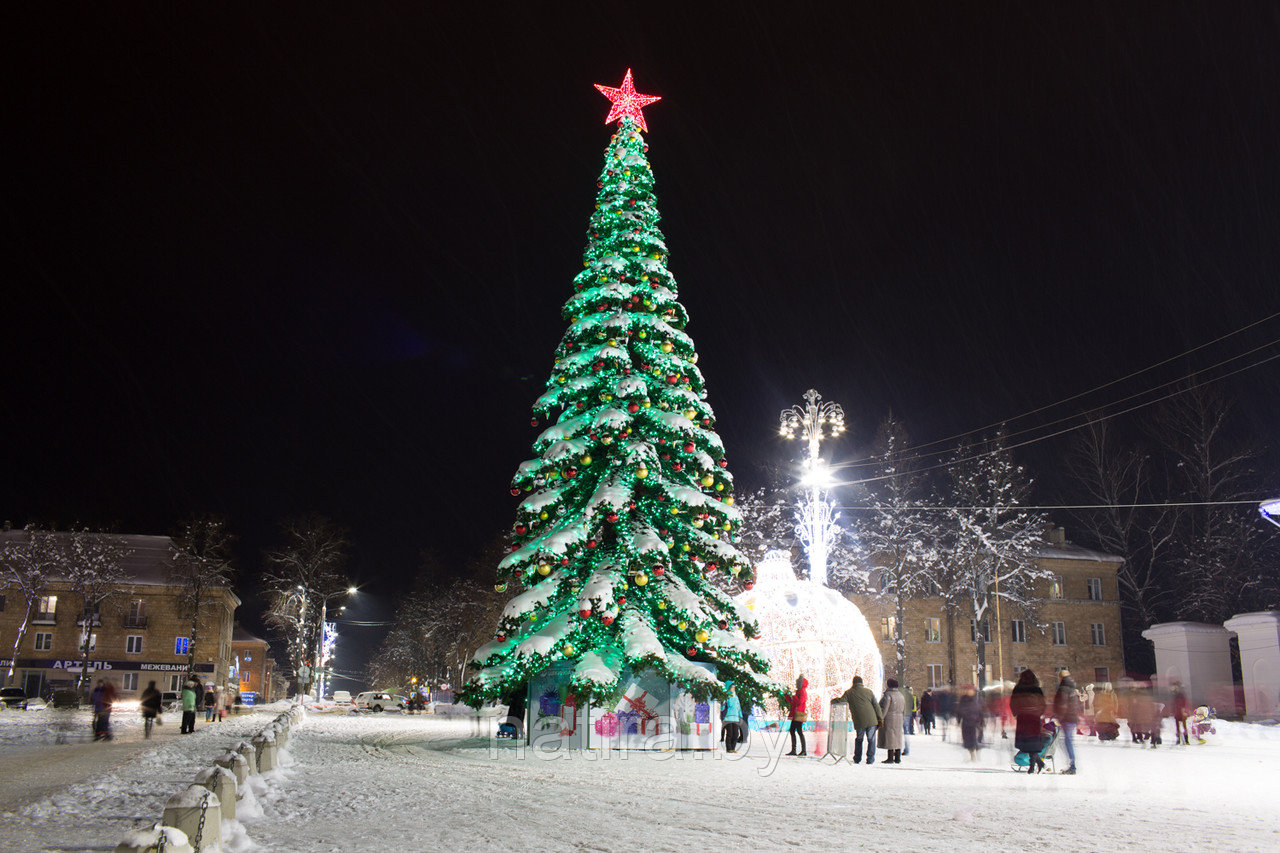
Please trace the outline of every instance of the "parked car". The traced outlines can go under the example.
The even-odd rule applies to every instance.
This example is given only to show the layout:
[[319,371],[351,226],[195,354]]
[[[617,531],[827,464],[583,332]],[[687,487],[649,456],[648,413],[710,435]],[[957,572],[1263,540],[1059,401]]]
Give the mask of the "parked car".
[[383,692],[370,691],[361,693],[355,698],[355,705],[358,710],[367,710],[378,712],[395,708],[404,709],[406,701],[405,697]]
[[352,704],[353,702],[352,697],[349,691],[341,690],[334,691],[332,699],[337,704]]
[[15,687],[0,688],[0,702],[5,708],[26,710],[28,698],[22,688]]

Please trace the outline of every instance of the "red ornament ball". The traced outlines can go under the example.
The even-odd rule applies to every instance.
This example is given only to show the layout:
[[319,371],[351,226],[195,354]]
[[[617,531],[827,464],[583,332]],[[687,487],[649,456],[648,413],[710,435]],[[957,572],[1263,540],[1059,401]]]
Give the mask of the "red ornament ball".
[[588,607],[583,609],[579,610],[579,616],[585,619],[590,616],[592,611]]
[[570,561],[568,557],[562,557],[560,561],[561,566],[562,565],[568,565]]
[[517,487],[513,487],[509,490],[511,495],[516,496],[520,495],[520,489]]
[[597,547],[597,541],[594,539],[590,539],[586,544],[588,549],[593,549]]
[[534,418],[535,419],[531,419],[531,426],[535,427],[539,425],[539,423],[538,419]]
[[723,468],[728,466],[727,460],[722,458],[717,463],[718,466]]
[[655,566],[652,571],[655,576],[662,576],[665,572],[664,567],[660,566]]
[[497,634],[495,639],[500,642],[505,640],[505,634]]
[[687,657],[692,657],[696,655],[698,651],[696,647],[690,646],[686,651]]
[[728,628],[728,622],[723,620],[719,622],[719,626],[722,630]]
[[621,596],[617,599],[619,606],[625,606],[627,600],[625,596]]
[[744,584],[744,589],[749,590],[753,589],[754,587],[754,583],[749,581]]
[[629,412],[634,413],[638,412],[640,408],[639,404],[633,402],[629,404],[627,408]]
[[607,521],[611,523],[616,523],[619,517],[616,513],[609,513],[606,517]]
[[692,453],[695,449],[695,445],[691,442],[687,442],[683,447],[684,453]]

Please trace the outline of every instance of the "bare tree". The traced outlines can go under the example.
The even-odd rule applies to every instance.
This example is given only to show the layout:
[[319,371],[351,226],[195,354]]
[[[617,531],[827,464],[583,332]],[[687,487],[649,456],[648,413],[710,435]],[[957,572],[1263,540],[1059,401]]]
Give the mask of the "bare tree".
[[5,681],[6,686],[13,684],[16,660],[29,628],[32,616],[43,597],[47,594],[50,581],[66,576],[66,559],[68,551],[58,534],[29,524],[21,533],[21,538],[10,539],[0,551],[0,587],[17,590],[24,603],[24,611],[15,641]]
[[955,615],[967,612],[973,622],[977,653],[979,688],[986,684],[987,610],[997,601],[1004,602],[1029,615],[1036,613],[1035,582],[1053,574],[1040,566],[1034,556],[1048,522],[1044,515],[1024,509],[1033,484],[1006,448],[1004,427],[979,446],[960,446],[948,467],[951,506],[947,513],[948,525],[945,531],[946,575],[939,587],[946,603]]
[[900,683],[904,683],[906,665],[905,654],[907,629],[904,611],[905,600],[938,593],[938,514],[922,508],[927,483],[906,450],[910,445],[909,436],[903,424],[891,414],[880,423],[868,476],[868,491],[864,500],[870,508],[859,516],[854,528],[856,538],[873,567],[870,594],[891,600],[895,608],[894,635],[896,674]]
[[73,531],[64,541],[68,553],[66,557],[66,577],[71,592],[79,597],[82,603],[82,634],[81,638],[82,668],[79,687],[84,690],[90,682],[89,661],[94,650],[93,627],[100,624],[102,607],[116,596],[129,579],[124,563],[132,553],[124,537],[82,529]]
[[284,544],[266,554],[267,567],[263,580],[269,603],[265,620],[286,642],[288,654],[295,673],[315,653],[322,629],[321,612],[326,601],[348,588],[347,566],[351,546],[345,531],[321,516],[311,515],[288,521],[283,526]]
[[198,516],[183,523],[180,531],[174,539],[175,548],[170,567],[170,580],[181,589],[177,598],[179,612],[191,620],[188,649],[188,671],[194,671],[196,648],[199,632],[201,610],[213,602],[209,596],[212,591],[229,587],[233,573],[230,550],[233,538],[227,530],[224,519],[212,516]]
[[[1079,434],[1067,458],[1068,468],[1087,502],[1099,508],[1075,512],[1081,540],[1105,552],[1125,557],[1117,573],[1122,609],[1126,654],[1133,659],[1145,646],[1139,633],[1146,627],[1162,620],[1170,611],[1174,591],[1166,581],[1182,514],[1178,506],[1151,507],[1140,504],[1167,503],[1170,487],[1166,472],[1145,448],[1138,446],[1119,448],[1105,420],[1092,423]],[[1154,662],[1149,661],[1141,671],[1152,671]]]
[[[1167,402],[1152,425],[1152,433],[1168,460],[1169,479],[1178,500],[1191,504],[1180,511],[1174,531],[1174,548],[1169,562],[1174,570],[1174,608],[1178,618],[1219,623],[1238,612],[1276,603],[1277,574],[1267,557],[1274,547],[1274,538],[1258,521],[1255,502],[1260,490],[1255,466],[1262,453],[1258,446],[1231,438],[1229,402],[1216,390],[1195,385]],[[1251,500],[1247,505],[1232,505],[1240,500]]]

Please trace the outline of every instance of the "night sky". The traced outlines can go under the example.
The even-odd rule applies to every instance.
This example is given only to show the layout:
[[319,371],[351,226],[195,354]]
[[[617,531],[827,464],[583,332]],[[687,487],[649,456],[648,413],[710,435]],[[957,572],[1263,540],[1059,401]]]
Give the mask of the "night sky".
[[[238,535],[246,589],[281,518],[316,510],[351,528],[356,571],[375,601],[405,587],[427,545],[457,566],[513,521],[508,481],[534,439],[528,409],[545,382],[582,251],[609,128],[596,82],[616,86],[630,66],[638,91],[664,98],[645,111],[663,229],[731,466],[743,486],[798,452],[776,438],[777,413],[812,387],[845,407],[851,430],[829,453],[838,462],[864,454],[876,424],[892,407],[922,443],[978,428],[1087,390],[1280,311],[1280,15],[1273,4],[896,4],[879,12],[843,4],[739,4],[723,17],[637,5],[522,4],[507,12],[439,12],[441,4],[361,2],[349,9],[223,4],[101,5],[57,12],[38,4],[7,16],[4,207],[0,522],[110,525],[124,532],[167,533],[190,511],[225,512]],[[1280,339],[1280,318],[1096,395],[1014,423],[1019,429],[1082,411]],[[1268,441],[1280,416],[1280,359],[1215,383],[1237,401],[1240,435]],[[1066,437],[1021,449],[1047,503],[1070,494],[1058,469]],[[1215,373],[1280,353],[1276,343]],[[1147,410],[1116,419],[1121,430],[1138,430]]]

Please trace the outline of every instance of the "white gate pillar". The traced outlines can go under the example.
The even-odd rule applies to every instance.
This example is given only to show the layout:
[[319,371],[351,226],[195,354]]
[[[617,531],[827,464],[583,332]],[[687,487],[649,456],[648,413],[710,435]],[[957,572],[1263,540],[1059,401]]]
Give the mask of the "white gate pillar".
[[1238,636],[1240,650],[1246,720],[1277,719],[1280,715],[1280,611],[1262,611],[1236,615],[1224,623],[1225,628]]
[[[1154,625],[1142,632],[1142,636],[1152,642],[1155,648],[1157,676],[1163,688],[1175,682],[1181,683],[1192,708],[1201,705],[1217,706],[1234,696],[1229,644],[1231,633],[1220,625],[1180,621]],[[1220,709],[1231,714],[1229,707]]]

